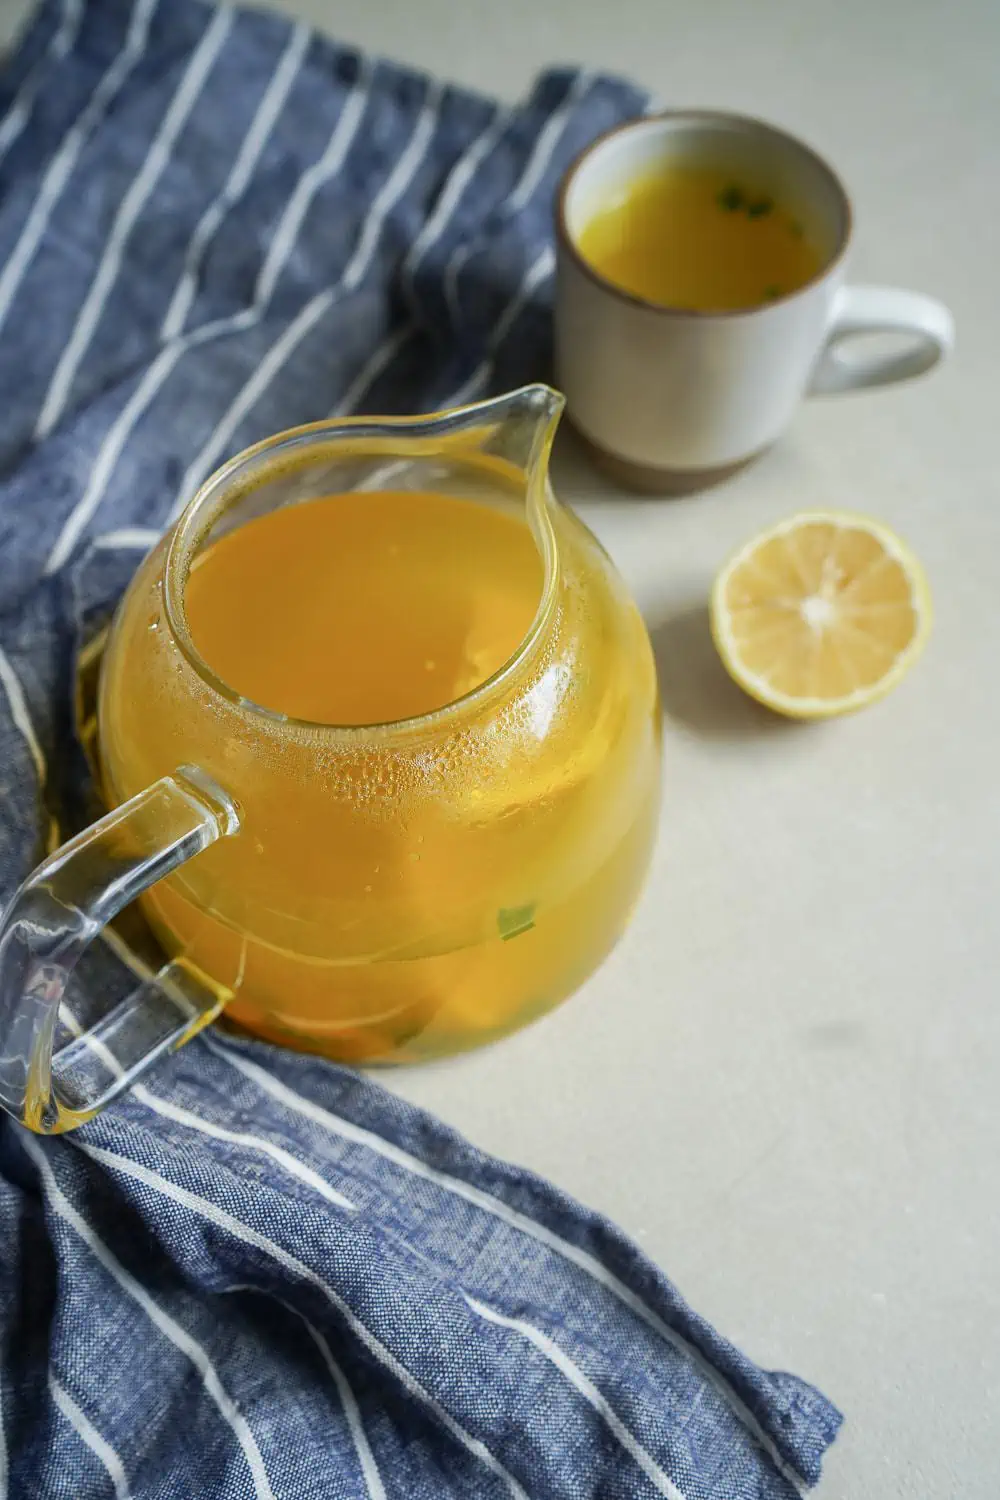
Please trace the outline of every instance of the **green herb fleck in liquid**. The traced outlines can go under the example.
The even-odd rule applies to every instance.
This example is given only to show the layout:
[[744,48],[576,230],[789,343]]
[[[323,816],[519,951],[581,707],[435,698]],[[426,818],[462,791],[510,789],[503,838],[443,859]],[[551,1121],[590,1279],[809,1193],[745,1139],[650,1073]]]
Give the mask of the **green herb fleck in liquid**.
[[774,300],[778,298],[782,295],[780,286],[776,284],[769,284],[764,290],[763,295],[765,300]]
[[536,908],[534,902],[523,906],[511,908],[500,908],[497,919],[499,934],[503,941],[507,941],[520,935],[534,927],[534,916]]
[[753,219],[762,217],[768,214],[772,211],[774,206],[773,202],[770,198],[764,197],[748,203],[747,212],[749,218]]
[[796,239],[800,239],[804,238],[804,229],[802,223],[796,219],[789,220],[789,227],[792,234]]
[[742,191],[737,185],[730,185],[723,189],[717,196],[717,203],[724,210],[728,212],[735,212],[744,206],[744,196]]

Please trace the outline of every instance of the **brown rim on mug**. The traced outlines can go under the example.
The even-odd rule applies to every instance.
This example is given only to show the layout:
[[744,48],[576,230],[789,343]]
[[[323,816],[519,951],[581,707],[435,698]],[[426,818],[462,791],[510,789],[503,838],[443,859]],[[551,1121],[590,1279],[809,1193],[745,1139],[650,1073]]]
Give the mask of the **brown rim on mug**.
[[712,488],[724,482],[761,457],[765,449],[759,449],[743,458],[712,467],[689,469],[678,469],[638,463],[597,442],[567,415],[564,420],[572,430],[575,437],[596,467],[608,476],[614,483],[638,493],[653,496],[680,496]]
[[589,157],[616,137],[660,121],[715,122],[723,126],[751,127],[753,131],[765,134],[798,151],[825,176],[840,204],[843,227],[838,245],[807,282],[767,302],[768,307],[778,306],[793,299],[818,283],[843,259],[849,247],[853,232],[853,214],[851,200],[839,176],[819,153],[795,136],[758,118],[730,111],[694,108],[675,108],[636,117],[610,127],[578,152],[564,173],[557,191],[555,210],[555,227],[557,243],[567,250],[578,267],[603,290],[646,310],[669,316],[717,318],[753,315],[755,308],[715,309],[681,308],[658,302],[629,291],[604,275],[583,255],[567,226],[566,200],[574,179]]

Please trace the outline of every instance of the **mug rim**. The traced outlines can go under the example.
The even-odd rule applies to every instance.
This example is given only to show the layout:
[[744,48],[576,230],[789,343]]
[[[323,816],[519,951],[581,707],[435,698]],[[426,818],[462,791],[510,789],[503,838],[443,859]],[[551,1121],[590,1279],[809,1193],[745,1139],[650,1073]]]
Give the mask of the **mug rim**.
[[[785,304],[823,282],[844,260],[853,236],[853,205],[839,174],[816,150],[797,136],[756,116],[705,107],[678,107],[661,110],[622,121],[601,133],[579,151],[564,172],[558,188],[555,207],[555,232],[558,246],[568,253],[577,267],[603,291],[644,310],[673,318],[692,318],[707,320],[754,316]],[[773,299],[750,307],[711,309],[684,308],[656,301],[626,289],[609,278],[584,256],[567,225],[567,198],[574,181],[590,157],[615,137],[655,123],[685,120],[695,124],[715,121],[727,126],[750,126],[756,132],[774,137],[801,152],[828,180],[841,204],[843,219],[843,230],[837,246],[818,271],[800,286]]]

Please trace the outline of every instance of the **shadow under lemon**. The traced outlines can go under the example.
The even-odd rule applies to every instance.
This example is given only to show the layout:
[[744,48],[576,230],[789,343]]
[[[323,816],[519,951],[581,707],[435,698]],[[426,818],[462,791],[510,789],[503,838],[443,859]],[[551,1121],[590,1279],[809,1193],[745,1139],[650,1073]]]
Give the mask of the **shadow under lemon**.
[[720,659],[711,634],[708,603],[689,602],[681,604],[650,631],[657,668],[661,698],[665,715],[705,739],[732,740],[767,738],[804,731],[806,724],[779,716],[749,697],[730,677]]

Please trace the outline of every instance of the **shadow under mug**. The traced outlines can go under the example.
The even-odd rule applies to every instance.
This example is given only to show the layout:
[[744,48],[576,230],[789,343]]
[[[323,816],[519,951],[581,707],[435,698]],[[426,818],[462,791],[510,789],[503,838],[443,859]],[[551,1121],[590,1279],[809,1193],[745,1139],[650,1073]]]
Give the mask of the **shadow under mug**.
[[[808,147],[774,127],[742,116],[706,111],[678,111],[629,121],[598,138],[576,158],[563,180],[557,203],[556,365],[571,420],[596,461],[618,481],[640,490],[683,493],[720,481],[754,458],[778,438],[806,393],[836,393],[898,382],[929,371],[953,346],[953,321],[946,306],[922,294],[888,287],[844,285],[844,268],[852,232],[851,202],[833,170]],[[581,232],[623,185],[662,165],[706,166],[747,176],[794,210],[812,244],[821,252],[821,269],[808,283],[791,293],[748,309],[706,312],[671,308],[632,294],[602,275],[579,250]],[[903,349],[859,358],[845,347],[855,335],[875,333],[906,336]]]

